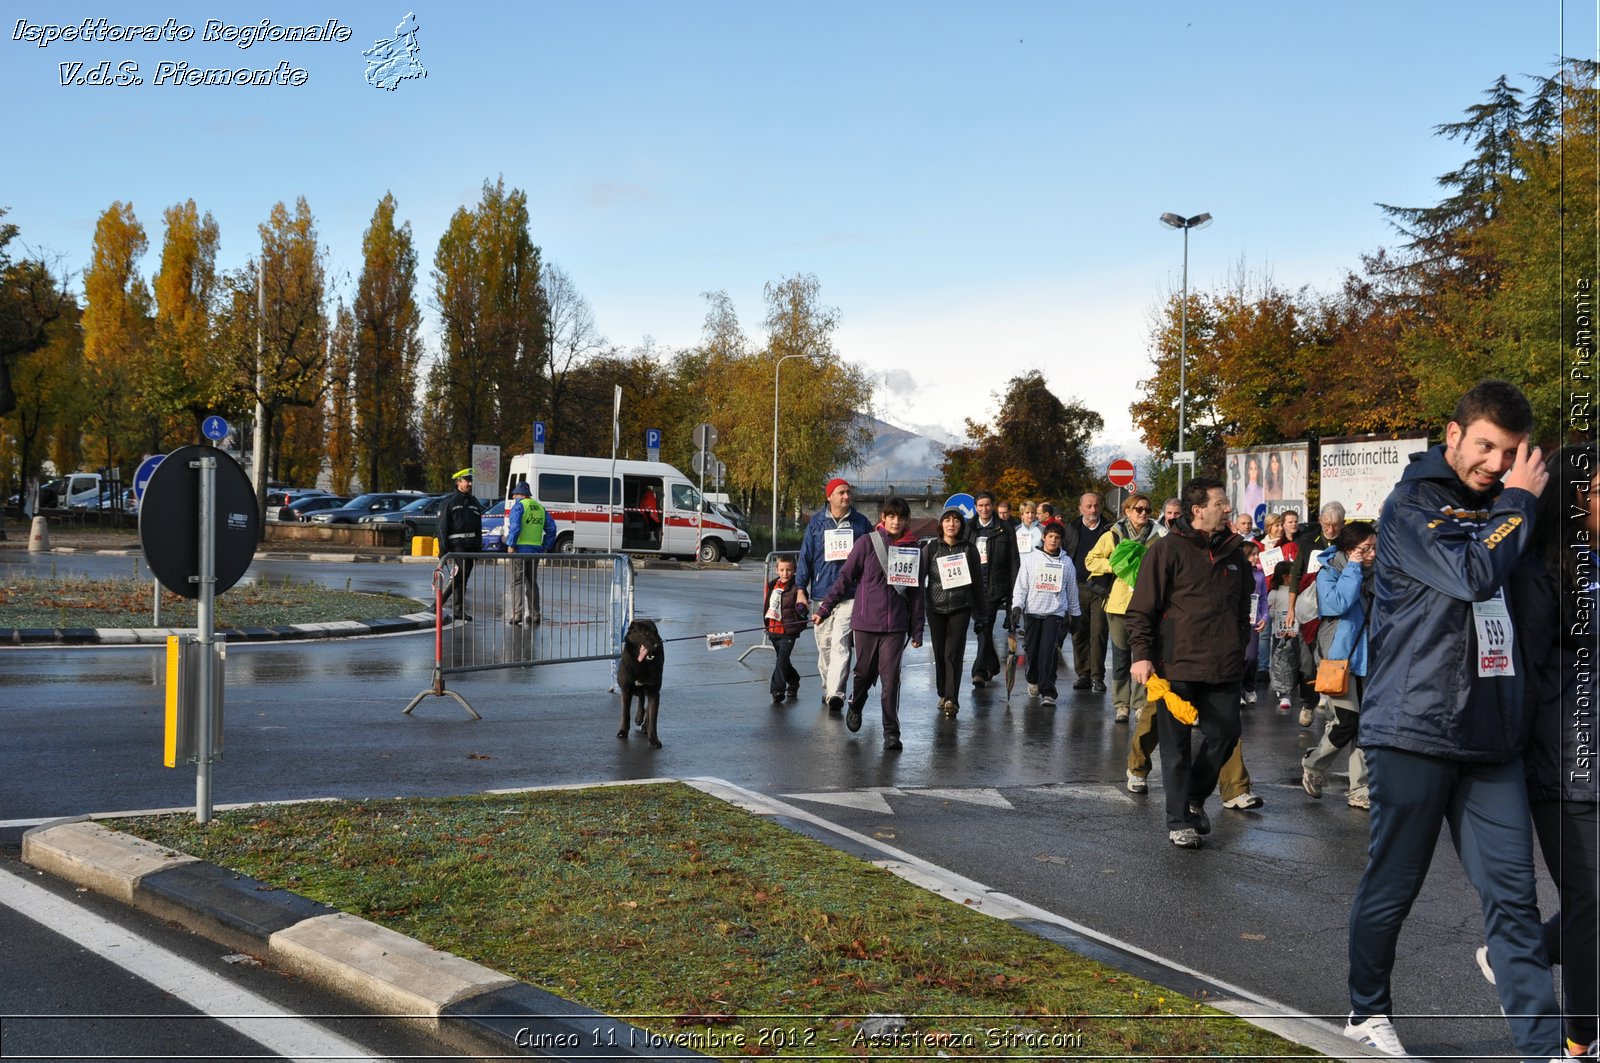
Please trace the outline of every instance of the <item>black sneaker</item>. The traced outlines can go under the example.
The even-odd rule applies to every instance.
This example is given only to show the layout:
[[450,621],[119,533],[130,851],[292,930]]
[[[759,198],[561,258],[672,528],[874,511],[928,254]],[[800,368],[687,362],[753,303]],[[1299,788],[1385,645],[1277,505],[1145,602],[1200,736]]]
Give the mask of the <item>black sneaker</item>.
[[1092,681],[1089,677],[1085,676],[1080,678],[1074,682],[1072,689],[1076,691],[1081,691],[1090,689]]
[[1102,679],[1093,679],[1091,686],[1092,692],[1103,693],[1107,691],[1107,687],[1105,683]]
[[861,707],[851,705],[846,714],[845,723],[848,730],[853,733],[858,732],[862,724],[862,711]]
[[1196,832],[1201,835],[1208,835],[1211,831],[1211,822],[1203,807],[1191,803],[1187,806],[1190,822]]
[[798,695],[798,687],[789,687],[786,691],[786,697],[790,699],[797,699]]
[[902,751],[903,745],[898,735],[887,735],[884,740],[883,748],[886,752],[893,751]]
[[835,694],[826,698],[826,706],[830,712],[837,713],[843,709],[845,704],[845,700],[841,695]]
[[775,705],[780,705],[784,703],[785,699],[785,695],[782,693],[772,693],[772,703]]

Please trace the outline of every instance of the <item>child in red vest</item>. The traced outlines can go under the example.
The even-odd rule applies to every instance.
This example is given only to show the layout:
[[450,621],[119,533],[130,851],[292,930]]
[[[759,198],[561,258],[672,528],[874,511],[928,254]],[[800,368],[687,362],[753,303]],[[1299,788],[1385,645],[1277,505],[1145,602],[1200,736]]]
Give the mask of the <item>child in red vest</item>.
[[765,593],[765,627],[777,657],[770,685],[773,705],[797,697],[800,678],[790,659],[799,635],[807,625],[807,616],[798,602],[795,575],[796,564],[793,558],[783,557],[776,561],[777,578],[767,585]]

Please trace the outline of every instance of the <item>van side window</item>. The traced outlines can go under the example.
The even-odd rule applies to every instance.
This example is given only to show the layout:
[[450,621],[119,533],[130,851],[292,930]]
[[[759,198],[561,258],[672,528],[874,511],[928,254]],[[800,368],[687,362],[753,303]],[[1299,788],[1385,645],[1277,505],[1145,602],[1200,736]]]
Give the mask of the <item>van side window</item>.
[[[620,486],[616,481],[612,481],[605,477],[578,476],[578,503],[583,504],[600,505],[613,504],[620,501]],[[611,500],[607,499],[607,486],[609,482],[613,489]]]
[[701,497],[699,493],[693,486],[685,484],[672,484],[671,489],[671,499],[672,507],[678,510],[699,511],[701,503]]
[[575,502],[574,485],[574,477],[569,474],[560,474],[544,473],[539,475],[537,496],[543,504]]

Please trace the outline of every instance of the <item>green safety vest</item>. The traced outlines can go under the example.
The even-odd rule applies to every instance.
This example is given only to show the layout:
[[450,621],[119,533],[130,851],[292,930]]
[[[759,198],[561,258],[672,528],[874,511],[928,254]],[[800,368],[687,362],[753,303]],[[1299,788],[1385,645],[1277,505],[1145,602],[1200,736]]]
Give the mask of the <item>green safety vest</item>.
[[543,506],[531,497],[521,499],[520,504],[523,508],[518,537],[513,545],[522,546],[543,546],[544,528],[546,517],[546,512]]

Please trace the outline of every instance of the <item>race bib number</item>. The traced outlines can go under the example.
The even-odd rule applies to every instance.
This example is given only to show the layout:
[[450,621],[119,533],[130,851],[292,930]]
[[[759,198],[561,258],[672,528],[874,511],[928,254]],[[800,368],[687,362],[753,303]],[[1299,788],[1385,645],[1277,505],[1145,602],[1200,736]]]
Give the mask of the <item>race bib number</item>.
[[774,588],[771,593],[769,598],[768,607],[765,615],[767,619],[774,620],[781,619],[782,590]]
[[1502,589],[1490,600],[1473,603],[1473,614],[1477,637],[1478,658],[1477,673],[1478,677],[1514,676],[1513,653],[1514,633]]
[[1064,585],[1064,564],[1059,561],[1046,561],[1040,568],[1036,574],[1033,586],[1034,591],[1060,593]]
[[1313,552],[1309,557],[1306,570],[1307,574],[1313,574],[1318,571],[1323,567],[1319,552]]
[[980,560],[980,564],[985,565],[989,564],[989,536],[981,536],[976,541],[977,548]]
[[1259,559],[1262,570],[1270,576],[1276,565],[1286,559],[1283,549],[1279,546],[1262,552]]
[[1249,613],[1249,620],[1252,625],[1257,621],[1260,600],[1260,593],[1252,593],[1250,598]]
[[920,550],[915,547],[893,547],[888,555],[889,567],[887,578],[889,585],[912,588],[917,587],[920,564]]
[[972,581],[965,553],[941,556],[938,560],[939,575],[941,587],[947,591],[970,585]]
[[824,534],[824,559],[828,562],[842,561],[847,558],[853,546],[854,534],[853,529],[847,527],[826,530]]
[[1033,548],[1033,539],[1031,529],[1025,528],[1019,528],[1016,533],[1016,539],[1019,553],[1024,554],[1030,552]]

